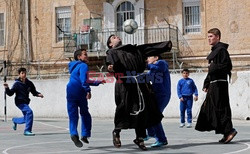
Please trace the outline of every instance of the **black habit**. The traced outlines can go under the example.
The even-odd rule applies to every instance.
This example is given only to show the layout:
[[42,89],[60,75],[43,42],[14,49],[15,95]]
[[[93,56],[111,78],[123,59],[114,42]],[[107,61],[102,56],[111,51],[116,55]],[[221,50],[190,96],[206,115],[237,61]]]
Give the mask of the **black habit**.
[[208,131],[215,130],[215,134],[227,134],[231,132],[233,128],[231,117],[231,110],[229,101],[228,86],[228,74],[231,78],[232,63],[227,49],[229,45],[224,43],[220,42],[216,44],[216,45],[212,47],[212,52],[208,55],[207,59],[210,63],[207,76],[204,82],[203,88],[209,89],[208,90],[205,101],[202,104],[195,129],[199,131]]
[[141,128],[145,129],[156,124],[160,122],[163,117],[162,113],[158,110],[156,101],[150,84],[146,82],[146,76],[139,74],[143,73],[146,67],[146,57],[159,54],[165,52],[170,52],[172,45],[171,40],[166,42],[162,42],[149,44],[139,45],[122,45],[118,47],[109,49],[106,54],[107,54],[107,65],[113,65],[114,75],[116,79],[115,88],[115,97],[116,109],[114,122],[115,124],[115,129]]

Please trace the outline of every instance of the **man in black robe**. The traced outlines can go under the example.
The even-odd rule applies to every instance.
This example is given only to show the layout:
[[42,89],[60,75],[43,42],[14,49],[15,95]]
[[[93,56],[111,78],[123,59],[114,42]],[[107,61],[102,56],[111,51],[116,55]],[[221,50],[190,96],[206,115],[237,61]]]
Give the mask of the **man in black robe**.
[[112,133],[113,137],[113,143],[115,147],[119,148],[121,145],[120,137],[120,133],[121,129],[126,129],[135,128],[136,138],[133,142],[137,145],[143,150],[147,150],[146,146],[145,148],[143,137],[144,139],[146,136],[146,128],[157,124],[161,121],[163,117],[162,113],[158,110],[156,101],[150,85],[147,81],[147,76],[143,73],[146,67],[146,57],[160,54],[161,53],[170,51],[172,47],[171,41],[140,45],[123,45],[121,40],[118,36],[112,35],[107,39],[107,45],[109,49],[106,53],[107,55],[107,63],[109,72],[112,72],[116,79],[115,90],[115,97],[116,109],[114,121],[115,127]]
[[228,87],[228,83],[227,79],[231,77],[232,63],[227,49],[229,45],[224,43],[220,42],[221,34],[219,29],[213,28],[208,31],[208,41],[211,46],[212,44],[212,52],[208,55],[207,59],[209,63],[209,67],[207,76],[204,82],[203,91],[207,92],[206,98],[203,104],[202,104],[195,129],[199,131],[208,131],[215,130],[215,134],[224,134],[221,140],[218,141],[221,143],[229,143],[233,139],[237,132],[233,127],[231,116],[231,110],[229,100]]

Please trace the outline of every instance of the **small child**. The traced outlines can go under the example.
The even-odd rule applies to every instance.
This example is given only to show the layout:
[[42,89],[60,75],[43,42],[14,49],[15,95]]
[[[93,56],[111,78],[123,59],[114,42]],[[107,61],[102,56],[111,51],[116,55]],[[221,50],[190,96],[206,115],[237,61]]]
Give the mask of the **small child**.
[[18,70],[19,78],[15,80],[15,82],[10,90],[7,83],[4,83],[5,90],[7,95],[10,96],[11,96],[15,93],[16,94],[15,99],[15,103],[18,108],[22,111],[23,115],[23,117],[16,118],[15,116],[12,120],[13,122],[13,129],[16,130],[17,128],[17,124],[26,124],[24,132],[25,137],[26,136],[33,136],[36,134],[32,133],[33,117],[33,112],[31,108],[29,106],[30,101],[29,96],[30,91],[33,95],[34,96],[43,98],[43,95],[39,92],[37,92],[35,87],[33,83],[28,79],[26,77],[26,68],[19,68]]
[[76,59],[68,64],[69,68],[70,76],[69,83],[68,81],[66,92],[67,90],[67,108],[69,119],[69,127],[71,138],[75,145],[79,148],[83,146],[82,142],[79,139],[79,137],[77,129],[79,116],[79,112],[80,112],[81,120],[81,139],[83,142],[88,144],[89,142],[87,138],[91,136],[91,132],[92,122],[91,116],[88,110],[88,103],[87,99],[91,99],[91,90],[90,85],[97,86],[102,83],[105,83],[105,80],[101,81],[93,81],[89,80],[88,75],[88,58],[87,51],[84,49],[79,49],[74,52],[74,59]]
[[189,79],[189,71],[188,69],[184,69],[183,68],[182,73],[183,78],[179,80],[178,84],[177,85],[177,91],[178,97],[180,100],[180,113],[181,121],[180,128],[184,127],[185,125],[185,112],[187,109],[187,119],[188,125],[187,123],[187,128],[191,128],[192,126],[192,112],[193,98],[193,94],[195,95],[194,98],[195,101],[199,100],[198,99],[198,91],[196,86],[194,82],[190,77]]

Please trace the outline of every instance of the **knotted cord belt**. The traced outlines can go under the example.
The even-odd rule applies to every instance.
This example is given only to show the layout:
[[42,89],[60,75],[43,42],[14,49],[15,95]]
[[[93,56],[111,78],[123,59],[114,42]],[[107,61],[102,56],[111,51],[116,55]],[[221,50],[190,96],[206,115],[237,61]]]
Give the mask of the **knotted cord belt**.
[[142,75],[144,75],[144,73],[140,74],[139,74],[135,76],[123,76],[120,78],[134,78],[136,82],[137,88],[139,99],[139,110],[137,111],[132,111],[134,112],[129,114],[131,115],[137,115],[141,112],[144,111],[145,107],[145,103],[144,99],[143,94],[139,86],[139,84],[137,78],[138,77]]
[[223,79],[217,79],[219,80],[210,81],[210,83],[221,82],[222,81],[223,82],[227,82],[227,80]]

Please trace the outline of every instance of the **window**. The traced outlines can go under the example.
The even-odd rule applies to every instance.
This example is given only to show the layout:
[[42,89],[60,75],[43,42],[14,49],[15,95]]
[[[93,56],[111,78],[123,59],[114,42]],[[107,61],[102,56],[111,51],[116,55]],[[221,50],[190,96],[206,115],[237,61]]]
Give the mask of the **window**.
[[97,31],[101,31],[102,29],[102,19],[100,18],[93,18],[89,19],[84,19],[83,22],[84,25],[87,25],[93,28],[93,30]]
[[57,31],[56,29],[57,34],[57,38],[56,36],[57,42],[62,41],[64,36],[67,37],[67,36],[70,37],[71,33],[71,8],[69,7],[60,7],[56,8],[56,23]]
[[4,46],[5,43],[4,38],[4,14],[2,13],[0,13],[0,46]]
[[184,24],[184,34],[191,33],[201,32],[201,27],[200,10],[200,0],[183,0],[183,12],[184,20],[183,18]]
[[117,31],[123,31],[123,22],[128,19],[135,19],[134,6],[131,2],[126,1],[124,2],[123,2],[118,6],[116,10],[117,20]]

